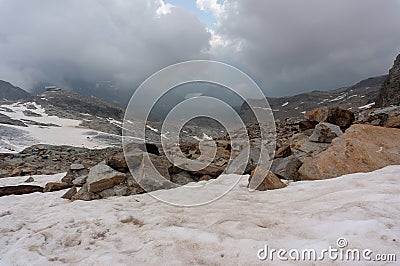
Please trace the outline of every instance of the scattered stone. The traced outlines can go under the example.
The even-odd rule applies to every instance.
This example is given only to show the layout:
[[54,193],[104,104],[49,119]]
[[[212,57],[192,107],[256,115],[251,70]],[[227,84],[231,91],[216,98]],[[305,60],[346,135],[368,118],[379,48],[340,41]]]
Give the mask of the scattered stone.
[[286,143],[282,145],[275,153],[275,158],[284,158],[289,156],[292,155],[292,151],[290,147],[290,144]]
[[33,193],[38,192],[43,192],[43,187],[38,186],[26,185],[20,185],[16,186],[10,186],[0,187],[0,197],[10,195],[20,195]]
[[71,200],[74,195],[77,194],[77,190],[75,186],[71,187],[61,198],[62,198],[66,199]]
[[[127,165],[123,151],[117,151],[107,156],[106,160],[106,164],[117,171],[125,173],[129,171],[128,165]],[[138,161],[133,157],[134,155],[130,156],[129,155],[129,160],[134,160],[133,164],[134,163]],[[139,153],[143,153],[143,151],[139,151]],[[139,154],[138,158],[142,157]]]
[[81,164],[71,164],[70,169],[71,170],[75,171],[80,170],[82,170],[86,168]]
[[[261,184],[256,188],[254,189],[261,191],[272,190],[276,189],[280,189],[286,187],[287,185],[282,182],[277,175],[270,171],[268,171]],[[249,183],[248,188],[253,177],[256,170],[253,170],[250,176],[248,181]]]
[[204,176],[200,177],[199,181],[208,181],[212,179],[214,178],[208,175],[202,175]]
[[314,142],[329,143],[331,143],[333,139],[339,136],[343,135],[343,131],[339,128],[341,127],[328,123],[319,123],[316,127],[313,134],[309,139]]
[[295,181],[299,180],[298,171],[298,170],[302,164],[302,162],[297,158],[293,155],[290,156],[285,158],[280,158],[274,159],[274,160],[271,166],[271,171],[275,174],[281,178],[289,180],[295,180]]
[[99,192],[111,188],[116,185],[120,183],[126,179],[126,175],[115,170],[105,164],[101,163],[90,169],[88,177],[86,182],[88,186],[88,192]]
[[299,129],[300,131],[304,131],[310,129],[314,129],[318,123],[317,121],[300,121],[299,124]]
[[400,164],[400,144],[400,131],[396,129],[380,127],[368,125],[363,125],[355,124],[348,129],[344,135],[334,139],[328,149],[310,158],[305,159],[304,163],[298,171],[302,180],[314,180],[332,178],[348,174],[359,172],[370,172],[384,167],[389,165]]
[[27,183],[31,183],[35,181],[33,177],[30,177],[23,182]]
[[44,189],[43,192],[50,192],[62,190],[66,189],[71,187],[71,184],[62,182],[50,182],[46,184]]
[[195,182],[192,178],[190,174],[189,173],[185,171],[181,171],[180,173],[171,175],[171,182],[172,182],[178,185],[185,185],[192,182]]
[[14,169],[11,173],[11,175],[12,177],[17,176],[21,176],[23,172],[21,169],[18,168]]
[[86,182],[87,178],[86,174],[85,176],[81,176],[77,178],[75,178],[72,182],[74,185],[79,186],[83,186]]

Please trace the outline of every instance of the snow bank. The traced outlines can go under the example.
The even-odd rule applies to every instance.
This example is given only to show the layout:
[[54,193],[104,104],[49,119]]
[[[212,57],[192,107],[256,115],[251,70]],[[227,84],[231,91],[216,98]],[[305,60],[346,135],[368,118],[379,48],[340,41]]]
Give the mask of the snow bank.
[[[146,265],[184,265],[193,264],[216,265],[267,265],[269,261],[258,261],[257,252],[267,243],[272,248],[298,249],[311,248],[321,249],[334,246],[338,237],[345,237],[349,243],[349,248],[370,249],[377,253],[397,253],[400,249],[400,166],[391,166],[374,172],[348,175],[336,179],[291,183],[286,189],[263,192],[249,192],[246,187],[247,177],[242,178],[240,184],[222,199],[202,207],[182,208],[166,205],[147,195],[140,195],[87,202],[77,201],[72,203],[60,198],[64,191],[43,194],[39,193],[19,196],[0,197],[0,264],[33,265],[73,264],[88,265]],[[303,264],[310,265],[310,261]],[[358,264],[365,265],[365,261]]]
[[[79,126],[82,121],[78,120],[60,118],[60,117],[47,115],[42,107],[34,102],[29,102],[24,104],[20,103],[16,103],[2,106],[10,109],[14,112],[8,112],[0,111],[0,113],[4,114],[10,117],[10,118],[18,120],[25,119],[41,123],[52,124],[58,125],[59,127],[50,126],[46,127],[34,125],[28,125],[28,127],[21,127],[9,125],[1,125],[0,131],[19,131],[21,135],[25,136],[22,138],[15,138],[10,134],[4,134],[0,140],[0,152],[18,152],[29,146],[37,144],[66,145],[78,147],[84,147],[92,149],[99,149],[109,147],[110,145],[97,141],[89,136],[94,132],[103,135],[105,134],[103,133],[92,130]],[[40,117],[26,116],[23,112],[28,110],[27,105],[33,105],[38,109],[32,111],[42,116]]]

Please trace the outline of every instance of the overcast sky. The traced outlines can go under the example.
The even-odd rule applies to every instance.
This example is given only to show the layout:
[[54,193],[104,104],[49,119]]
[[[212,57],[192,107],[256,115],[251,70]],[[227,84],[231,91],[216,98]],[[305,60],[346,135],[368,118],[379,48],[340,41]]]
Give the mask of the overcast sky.
[[331,89],[352,84],[362,79],[386,73],[391,66],[395,57],[400,51],[400,0],[300,0],[164,0],[65,0],[61,1],[47,0],[0,0],[0,78],[29,90],[37,81],[47,81],[61,85],[65,78],[90,82],[112,80],[121,87],[134,88],[150,75],[168,65],[190,59],[214,59],[237,66],[256,80],[268,96],[279,96],[296,94],[305,91]]

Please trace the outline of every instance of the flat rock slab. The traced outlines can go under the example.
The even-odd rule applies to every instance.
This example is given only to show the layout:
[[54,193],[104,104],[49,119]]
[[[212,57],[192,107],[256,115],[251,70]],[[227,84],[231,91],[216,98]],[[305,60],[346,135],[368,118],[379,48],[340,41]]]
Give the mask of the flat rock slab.
[[10,195],[20,195],[33,193],[38,192],[43,192],[43,187],[38,186],[26,185],[20,185],[16,186],[12,186],[0,187],[0,197]]

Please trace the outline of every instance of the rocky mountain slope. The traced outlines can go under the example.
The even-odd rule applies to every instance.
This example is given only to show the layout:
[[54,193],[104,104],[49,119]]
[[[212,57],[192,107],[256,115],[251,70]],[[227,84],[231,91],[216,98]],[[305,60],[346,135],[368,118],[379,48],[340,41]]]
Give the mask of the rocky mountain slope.
[[380,107],[386,107],[392,105],[400,105],[400,54],[399,54],[396,59],[392,68],[389,73],[389,74],[384,83],[381,91],[377,99],[377,106]]
[[[373,77],[361,81],[355,85],[330,91],[314,91],[292,96],[277,98],[268,98],[269,103],[273,111],[275,119],[283,120],[287,118],[303,118],[305,111],[325,106],[330,107],[339,106],[345,109],[349,109],[353,111],[361,110],[365,108],[372,107],[387,76],[383,76]],[[247,104],[246,103],[242,105],[240,113],[241,117],[247,121],[255,121]],[[253,105],[257,106],[257,100],[250,100]]]
[[11,84],[11,83],[1,80],[0,81],[0,100],[15,100],[27,98],[31,95],[30,94],[24,90]]

